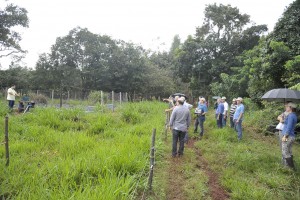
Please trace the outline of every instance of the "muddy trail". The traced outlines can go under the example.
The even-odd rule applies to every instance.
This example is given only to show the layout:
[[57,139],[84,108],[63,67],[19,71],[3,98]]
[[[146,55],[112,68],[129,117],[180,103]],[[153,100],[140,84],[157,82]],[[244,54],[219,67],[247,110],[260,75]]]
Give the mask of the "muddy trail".
[[[210,168],[208,163],[202,155],[201,150],[194,145],[197,140],[195,139],[190,139],[188,143],[185,147],[191,150],[196,156],[196,161],[195,167],[204,172],[204,173],[208,178],[207,186],[209,189],[209,199],[216,200],[224,200],[230,197],[228,193],[220,184],[219,178],[217,174]],[[181,166],[185,164],[188,160],[184,158],[185,154],[183,157],[178,157],[174,158],[170,157],[168,161],[169,162],[168,177],[168,181],[167,196],[166,200],[188,200],[189,198],[184,194],[183,189],[185,182],[187,181],[182,170]]]
[[193,149],[196,154],[196,160],[197,158],[199,165],[198,163],[197,167],[202,169],[205,173],[207,175],[208,179],[209,180],[207,184],[208,184],[210,192],[210,195],[213,200],[222,200],[229,199],[230,196],[229,195],[227,191],[220,185],[219,178],[217,174],[211,170],[207,162],[203,156],[202,157],[201,151],[200,149],[194,146],[195,140],[193,140],[189,142],[191,143],[188,148],[193,148]]

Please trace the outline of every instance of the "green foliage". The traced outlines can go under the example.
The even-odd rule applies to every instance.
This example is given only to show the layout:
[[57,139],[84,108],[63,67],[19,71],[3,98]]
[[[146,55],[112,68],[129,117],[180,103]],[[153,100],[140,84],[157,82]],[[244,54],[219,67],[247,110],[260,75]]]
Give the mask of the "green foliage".
[[[234,75],[232,68],[238,66],[240,63],[237,58],[243,51],[248,50],[255,46],[258,42],[260,35],[267,30],[266,25],[254,26],[249,28],[245,28],[250,21],[249,15],[240,13],[238,8],[227,5],[221,5],[213,4],[206,7],[204,12],[205,16],[204,22],[202,26],[197,28],[195,37],[194,38],[190,36],[183,44],[181,48],[178,52],[177,57],[179,63],[178,74],[185,82],[190,82],[192,90],[196,90],[203,95],[210,95],[208,85],[212,86],[214,93],[219,92],[218,87],[231,87],[229,83],[221,83],[224,79],[229,80],[224,77],[224,74],[228,74],[228,76]],[[239,79],[230,79],[234,82],[238,82]],[[235,88],[231,88],[232,92]],[[220,82],[221,86],[217,84]],[[229,91],[227,90],[222,93]]]
[[[127,105],[148,118],[142,118],[139,124],[126,123],[122,122],[122,111],[111,113],[86,113],[80,109],[35,108],[31,112],[24,115],[12,115],[9,119],[10,150],[11,158],[9,167],[4,168],[4,148],[0,148],[0,162],[2,166],[0,174],[0,196],[6,199],[66,199],[70,198],[81,199],[128,199],[137,195],[136,188],[143,188],[148,177],[143,170],[147,168],[151,134],[153,128],[161,129],[164,120],[163,109],[166,104],[147,102]],[[0,129],[4,130],[1,122]],[[125,111],[129,109],[123,105]],[[134,128],[138,134],[133,133]]]
[[46,105],[48,101],[48,99],[45,95],[32,93],[29,93],[28,95],[30,99],[30,101],[33,101],[38,104],[44,104]]
[[[278,138],[274,137],[266,137],[261,134],[260,130],[256,128],[259,123],[265,123],[270,117],[271,111],[273,105],[269,105],[268,110],[252,111],[246,112],[243,124],[243,137],[242,141],[238,142],[236,132],[232,129],[226,127],[222,129],[215,129],[210,125],[216,123],[213,115],[209,115],[205,127],[210,129],[205,134],[203,139],[195,144],[200,149],[202,154],[209,164],[209,167],[218,173],[221,183],[230,194],[230,199],[298,199],[299,193],[299,188],[293,187],[300,184],[299,172],[294,172],[281,166],[281,152],[278,143]],[[293,151],[297,154],[300,145],[294,144]],[[299,160],[294,154],[295,162],[298,164]],[[256,124],[253,120],[259,120]]]
[[15,31],[14,28],[18,26],[23,27],[28,27],[29,21],[27,14],[27,10],[16,5],[12,4],[7,4],[5,8],[4,9],[0,8],[0,25],[1,23],[0,32],[0,58],[14,54],[17,56],[17,53],[26,53],[21,48],[19,44],[19,43],[21,39],[21,34]]
[[270,35],[271,38],[277,41],[284,42],[291,50],[291,52],[292,56],[296,56],[300,54],[300,34],[299,36],[300,29],[300,25],[299,21],[300,17],[300,0],[296,0],[288,6],[282,15],[282,16],[275,25],[274,30]]
[[[291,60],[287,61],[284,67],[285,67],[286,71],[285,72],[285,79],[289,86],[293,86],[299,84],[300,82],[300,55],[297,56],[296,56]],[[300,90],[299,88],[298,90]]]

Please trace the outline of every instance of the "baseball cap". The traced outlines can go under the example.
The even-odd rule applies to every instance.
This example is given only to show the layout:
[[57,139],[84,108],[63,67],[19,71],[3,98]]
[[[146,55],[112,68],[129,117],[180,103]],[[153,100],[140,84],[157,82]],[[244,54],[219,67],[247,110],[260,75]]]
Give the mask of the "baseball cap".
[[289,106],[292,108],[297,108],[297,105],[294,103],[290,102],[286,105]]

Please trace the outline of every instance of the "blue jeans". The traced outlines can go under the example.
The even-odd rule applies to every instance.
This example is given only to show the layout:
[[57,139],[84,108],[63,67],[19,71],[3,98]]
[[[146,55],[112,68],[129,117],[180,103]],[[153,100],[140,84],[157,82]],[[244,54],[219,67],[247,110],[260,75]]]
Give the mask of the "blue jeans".
[[[174,158],[177,154],[178,152],[178,155],[183,155],[184,147],[184,140],[186,133],[186,132],[181,131],[173,129],[173,133],[172,150],[172,156],[174,156]],[[179,141],[179,148],[177,152],[177,144]]]
[[8,105],[10,109],[13,109],[14,103],[16,101],[12,100],[8,100]]
[[203,125],[205,120],[205,116],[198,116],[196,120],[200,126],[200,130],[201,128],[200,132],[200,136],[203,136],[204,132],[204,125]]
[[239,122],[237,122],[237,119],[234,119],[235,127],[236,132],[237,130],[238,136],[238,140],[241,140],[242,138],[242,120],[239,120]]
[[218,119],[218,115],[216,115],[218,128],[222,128],[223,126],[222,120],[223,116],[223,114],[220,114]]

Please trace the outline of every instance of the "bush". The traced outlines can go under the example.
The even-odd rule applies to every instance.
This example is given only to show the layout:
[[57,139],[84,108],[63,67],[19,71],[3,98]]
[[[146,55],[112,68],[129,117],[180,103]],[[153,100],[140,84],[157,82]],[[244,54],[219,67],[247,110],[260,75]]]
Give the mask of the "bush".
[[43,104],[47,104],[47,97],[45,95],[39,94],[30,93],[29,96],[30,100],[36,102],[34,103]]
[[[88,97],[88,101],[92,103],[95,103],[100,102],[101,104],[101,91],[92,91],[89,95]],[[103,96],[103,101],[106,102],[107,102],[108,97],[107,94],[103,93],[102,92]]]

